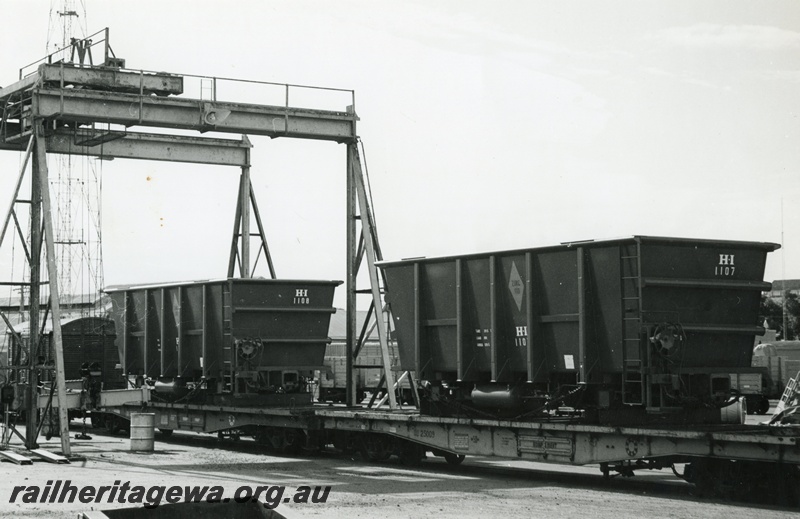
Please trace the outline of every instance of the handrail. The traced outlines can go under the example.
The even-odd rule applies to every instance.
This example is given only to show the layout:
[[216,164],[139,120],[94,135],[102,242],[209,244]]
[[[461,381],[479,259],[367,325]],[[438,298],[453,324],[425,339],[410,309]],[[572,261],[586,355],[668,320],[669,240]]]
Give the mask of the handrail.
[[[83,39],[73,39],[72,44],[57,50],[42,58],[20,68],[19,78],[22,79],[35,73],[31,68],[37,67],[42,63],[51,65],[60,61],[63,64],[72,64],[81,67],[95,66],[92,57],[92,49],[103,44],[103,64],[107,64],[110,57],[116,57],[109,43],[109,29],[105,28]],[[336,92],[349,94],[349,105],[343,111],[352,113],[354,119],[358,118],[355,111],[355,91],[351,89],[329,87],[301,84],[264,81],[217,76],[177,73],[167,73],[160,71],[141,69],[126,69],[123,62],[123,67],[127,71],[141,75],[173,75],[188,79],[211,82],[211,102],[220,101],[219,88],[221,82],[227,82],[246,85],[259,85],[283,89],[283,105],[289,109],[290,89],[300,89],[324,92]],[[69,50],[72,49],[70,60],[64,59],[54,61],[55,56]],[[79,63],[72,61],[77,51],[79,56]],[[203,97],[201,85],[200,99]],[[92,40],[99,36],[99,41]],[[88,56],[88,64],[84,61]]]
[[[142,76],[151,75],[168,75],[202,81],[208,81],[212,82],[211,91],[211,102],[224,100],[236,103],[235,94],[229,99],[223,99],[220,93],[226,83],[231,84],[256,85],[256,86],[273,87],[282,91],[282,103],[286,108],[290,108],[290,91],[302,89],[312,91],[348,94],[350,106],[338,111],[351,113],[356,119],[355,106],[355,91],[351,89],[300,84],[265,81],[218,76],[214,76],[157,71],[144,69],[126,69],[127,72]],[[47,58],[34,62],[34,64],[40,63]],[[202,92],[198,98],[202,100]]]
[[[69,49],[75,49],[75,43],[80,42],[86,42],[89,46],[82,48],[88,52],[91,60],[91,49],[97,45],[104,43],[104,63],[108,60],[109,54],[113,56],[114,54],[109,45],[109,29],[107,27],[85,38],[79,39],[73,39],[73,42],[69,45],[59,49],[39,59],[20,68],[19,79],[31,75],[33,71],[25,73],[28,68],[42,63],[53,64],[53,57]],[[92,42],[92,38],[103,33],[103,38],[96,42]],[[82,58],[80,63],[83,64]]]

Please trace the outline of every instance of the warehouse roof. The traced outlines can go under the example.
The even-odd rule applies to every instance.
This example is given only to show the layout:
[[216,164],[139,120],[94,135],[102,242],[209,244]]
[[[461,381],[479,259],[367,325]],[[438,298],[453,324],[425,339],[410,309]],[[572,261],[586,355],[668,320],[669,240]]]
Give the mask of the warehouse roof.
[[787,290],[792,291],[800,291],[800,279],[792,279],[788,280],[774,280],[772,283],[772,291],[783,291]]

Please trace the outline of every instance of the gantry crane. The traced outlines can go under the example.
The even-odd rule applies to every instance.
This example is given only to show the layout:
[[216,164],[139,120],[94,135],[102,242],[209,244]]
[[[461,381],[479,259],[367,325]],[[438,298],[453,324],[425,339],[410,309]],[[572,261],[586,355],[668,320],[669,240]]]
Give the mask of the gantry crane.
[[[356,129],[355,93],[351,90],[323,89],[349,95],[350,104],[340,111],[292,107],[289,101],[292,91],[314,87],[290,84],[247,82],[284,90],[284,105],[246,104],[226,96],[224,88],[238,80],[127,69],[111,48],[108,28],[72,43],[71,61],[57,61],[52,54],[21,69],[18,82],[0,89],[0,150],[21,151],[25,156],[2,235],[13,221],[22,238],[16,213],[18,196],[30,157],[32,163],[30,212],[31,236],[27,245],[30,277],[27,282],[7,281],[2,284],[22,284],[30,286],[30,345],[37,345],[41,339],[39,294],[42,281],[41,249],[44,245],[56,362],[57,402],[66,402],[56,264],[54,256],[52,206],[48,190],[47,153],[79,154],[106,159],[123,158],[233,166],[241,168],[237,206],[227,276],[252,277],[250,240],[256,237],[274,278],[275,273],[250,178],[250,135],[339,142],[347,147],[347,212],[346,217],[347,255],[346,279],[347,301],[347,404],[355,405],[356,392],[352,363],[366,332],[357,333],[356,296],[363,291],[371,296],[370,314],[374,314],[382,351],[385,383],[391,409],[395,407],[394,384],[381,294],[384,284],[374,263],[382,259]],[[36,355],[29,355],[26,366],[11,366],[27,372],[28,394],[27,448],[36,447]],[[172,133],[145,133],[137,130],[150,127],[241,135],[239,140]],[[201,98],[184,97],[184,80],[190,76],[207,86]],[[62,452],[70,454],[66,405],[59,405]],[[357,275],[365,258],[371,283],[368,291],[357,290]],[[250,224],[254,217],[258,233],[251,233]]]

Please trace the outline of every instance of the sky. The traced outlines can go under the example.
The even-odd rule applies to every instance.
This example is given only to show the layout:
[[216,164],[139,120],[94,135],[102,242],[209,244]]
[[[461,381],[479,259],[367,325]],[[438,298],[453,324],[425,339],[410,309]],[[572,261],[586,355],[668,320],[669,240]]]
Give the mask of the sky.
[[[794,1],[536,1],[406,0],[270,1],[86,0],[73,3],[88,34],[109,26],[113,50],[133,69],[354,89],[382,250],[386,260],[552,245],[563,242],[640,235],[775,242],[784,246],[768,258],[766,280],[800,277],[800,95],[800,4]],[[226,273],[238,181],[237,168],[119,160],[96,164],[101,182],[104,284],[119,284],[223,277]],[[339,144],[288,139],[253,138],[252,177],[279,278],[345,278],[345,147]],[[47,54],[51,13],[61,9],[63,0],[4,0],[5,25],[0,37],[0,86],[12,83],[23,66]],[[0,204],[5,204],[19,169],[19,154],[6,152],[0,158]],[[335,98],[333,109],[343,110],[349,100]],[[10,263],[0,259],[0,276]],[[336,306],[345,304],[342,289]]]

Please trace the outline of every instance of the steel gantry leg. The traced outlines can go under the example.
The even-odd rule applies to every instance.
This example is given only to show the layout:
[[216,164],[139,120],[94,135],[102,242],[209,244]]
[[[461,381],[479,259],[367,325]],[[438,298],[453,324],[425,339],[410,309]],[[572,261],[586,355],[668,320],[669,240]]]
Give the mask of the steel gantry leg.
[[234,277],[238,262],[240,278],[249,278],[253,275],[259,255],[251,268],[250,263],[250,243],[251,235],[250,226],[251,214],[255,217],[260,243],[259,256],[263,249],[272,280],[276,278],[276,276],[263,225],[252,185],[250,174],[250,142],[246,137],[242,136],[245,146],[246,157],[245,164],[241,166],[242,172],[240,178],[228,270],[228,277]]
[[354,369],[354,355],[357,350],[356,339],[357,320],[356,315],[356,300],[357,288],[356,283],[358,259],[356,228],[356,194],[353,171],[351,145],[347,147],[347,173],[346,190],[347,194],[346,213],[346,246],[347,250],[346,265],[346,340],[345,357],[346,379],[346,397],[345,401],[347,406],[354,406],[357,402],[357,390]]
[[[52,209],[49,188],[44,129],[41,119],[34,123],[35,139],[35,151],[34,170],[32,174],[32,183],[35,191],[39,191],[40,199],[32,197],[31,203],[32,209],[40,205],[44,229],[44,238],[50,293],[50,317],[52,321],[53,346],[56,364],[56,389],[58,398],[59,420],[59,431],[63,456],[71,455],[69,436],[69,427],[65,381],[65,371],[63,353],[63,344],[61,332],[61,315],[59,297],[58,278],[55,251],[55,237],[52,216]],[[37,430],[35,424],[38,402],[34,392],[28,406],[28,414],[34,416],[34,428],[30,431],[30,417],[28,418],[27,443],[28,448],[35,448]],[[36,362],[33,346],[41,341],[38,326],[34,327],[32,318],[30,332],[31,344],[29,348],[30,363]],[[41,240],[37,239],[38,243],[32,256],[31,271],[36,264],[36,270],[39,271],[40,251]],[[35,306],[38,315],[38,304],[34,304],[34,300],[32,295],[31,306],[31,315]],[[32,273],[31,280],[31,293],[34,293],[34,277]]]
[[[34,403],[37,399],[36,389],[38,384],[36,365],[40,340],[39,328],[40,310],[40,284],[41,276],[40,269],[42,234],[41,227],[41,186],[39,172],[42,156],[36,148],[32,158],[30,216],[30,247],[31,259],[29,263],[30,278],[29,303],[29,328],[28,341],[26,393],[27,400],[26,415],[26,448],[31,449],[37,448],[37,408]],[[38,141],[34,136],[34,146],[38,149]]]
[[[360,347],[355,344],[356,312],[355,298],[356,294],[356,278],[362,259],[356,246],[356,218],[361,221],[361,234],[366,258],[377,327],[381,349],[387,392],[390,408],[394,410],[397,406],[395,395],[395,385],[385,325],[383,321],[380,277],[375,262],[382,259],[373,216],[363,174],[357,143],[348,144],[348,287],[347,366],[348,405],[353,405],[355,401],[356,386],[353,371],[354,354]],[[358,204],[359,216],[356,216],[356,203]]]

